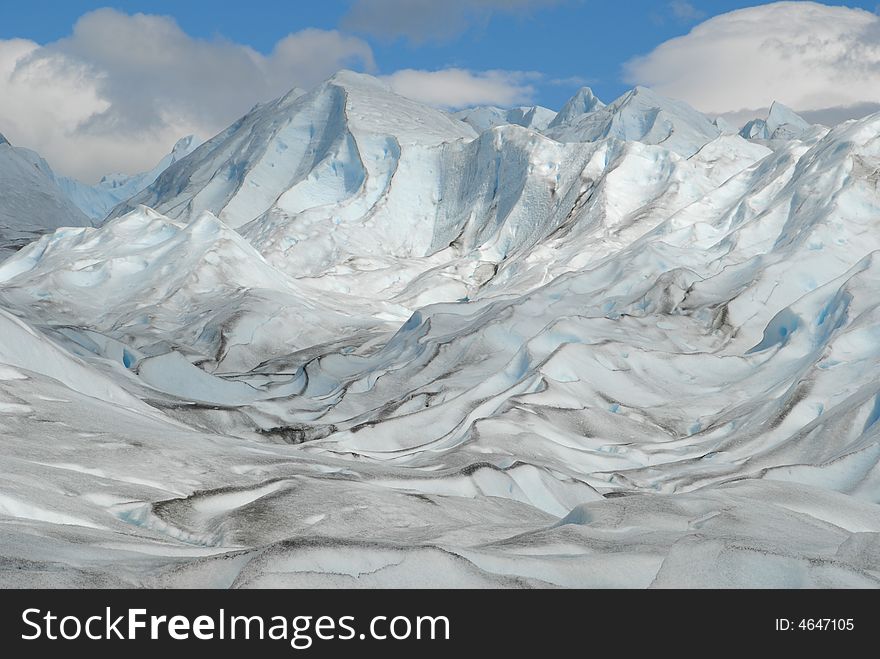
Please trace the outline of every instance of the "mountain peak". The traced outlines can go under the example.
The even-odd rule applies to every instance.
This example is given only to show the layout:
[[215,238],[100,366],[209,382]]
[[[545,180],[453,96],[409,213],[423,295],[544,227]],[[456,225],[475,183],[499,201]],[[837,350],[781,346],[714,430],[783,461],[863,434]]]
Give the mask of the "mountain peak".
[[436,145],[477,136],[473,128],[448,113],[397,94],[374,76],[343,70],[308,92],[290,101],[291,94],[262,105],[185,157],[178,158],[154,183],[113,209],[112,216],[120,216],[138,204],[146,204],[175,219],[191,220],[202,210],[210,211],[234,228],[241,227],[274,208],[291,215],[319,205],[319,199],[334,198],[360,204],[360,194],[374,193],[373,182],[384,180],[395,171],[403,149]]
[[757,118],[750,121],[740,131],[741,136],[748,139],[793,139],[800,136],[812,126],[792,109],[778,101],[774,101],[769,109],[766,119]]
[[541,131],[547,129],[558,113],[543,106],[522,106],[509,109],[505,109],[494,106],[479,106],[454,112],[452,116],[470,125],[479,133],[497,126],[513,124]]
[[576,117],[593,112],[605,107],[604,103],[596,97],[591,88],[584,85],[568,100],[556,116],[550,123],[548,127],[553,127],[571,123]]
[[327,84],[333,84],[348,89],[353,87],[368,88],[386,91],[390,89],[388,85],[375,76],[346,69],[341,69],[327,80]]
[[[686,103],[665,97],[646,87],[636,87],[625,93],[608,106],[602,105],[588,88],[584,88],[564,107],[546,133],[550,138],[563,142],[590,142],[609,137],[625,141],[638,141],[648,144],[658,144],[685,157],[690,157],[708,142],[718,137],[721,131],[709,118]],[[577,113],[577,105],[591,98],[597,103],[592,111]]]
[[604,105],[598,98],[593,91],[590,86],[582,86],[573,96],[569,101],[578,100],[584,100]]
[[778,101],[774,101],[772,104],[768,114],[767,121],[768,128],[772,134],[775,130],[782,126],[787,126],[801,131],[809,128],[811,125],[793,110],[787,106]]
[[632,102],[640,102],[642,105],[655,107],[663,109],[669,107],[680,109],[685,109],[690,113],[701,114],[691,106],[685,102],[670,98],[661,94],[650,88],[642,86],[636,86],[627,92],[626,92],[612,103],[611,106],[618,108]]
[[1,132],[0,134],[0,145],[9,145],[11,146],[9,142]]

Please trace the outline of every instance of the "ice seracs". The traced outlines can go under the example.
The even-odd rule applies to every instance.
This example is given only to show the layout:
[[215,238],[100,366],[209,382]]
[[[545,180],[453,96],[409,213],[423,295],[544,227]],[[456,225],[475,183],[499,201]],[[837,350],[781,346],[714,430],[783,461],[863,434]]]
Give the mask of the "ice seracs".
[[609,137],[627,141],[637,141],[649,144],[658,144],[685,157],[690,156],[722,132],[709,118],[683,102],[666,98],[644,87],[637,87],[608,105],[583,113],[575,111],[547,129],[546,135],[561,141],[594,141]]
[[[169,352],[170,347],[205,370],[247,370],[268,359],[311,347],[314,342],[332,342],[337,335],[356,330],[361,322],[349,307],[347,315],[299,292],[295,283],[267,263],[240,235],[206,211],[187,224],[176,223],[144,206],[97,229],[65,229],[44,237],[21,251],[16,257],[0,265],[0,305],[21,310],[35,294],[47,303],[30,318],[74,345],[115,361],[126,369],[141,365],[143,359]],[[94,341],[96,332],[112,341]],[[286,335],[282,344],[277,343],[280,333]],[[88,329],[83,335],[72,327]]]
[[[139,202],[184,221],[201,210],[209,210],[242,234],[272,265],[296,278],[309,278],[315,286],[343,293],[355,290],[400,302],[412,310],[421,304],[473,296],[500,268],[566,225],[578,222],[588,209],[607,200],[616,219],[619,208],[636,209],[663,193],[650,185],[640,189],[635,178],[617,192],[590,177],[602,177],[603,159],[624,152],[614,140],[641,138],[650,144],[655,133],[632,135],[633,126],[653,112],[654,103],[676,106],[638,89],[638,97],[605,109],[587,88],[577,93],[563,116],[586,118],[598,114],[608,121],[605,132],[565,142],[509,121],[480,132],[442,112],[404,99],[373,78],[344,71],[308,94],[296,92],[260,107],[163,174],[154,185],[114,211],[117,216]],[[668,190],[683,203],[702,190],[701,172],[691,171],[692,182]],[[663,144],[648,159],[675,160]],[[712,123],[698,114],[699,123],[711,134]],[[588,244],[589,230],[575,233]],[[593,176],[583,168],[594,158]],[[600,217],[600,225],[617,222]],[[503,275],[510,282],[513,267]],[[594,184],[606,192],[595,195]]]
[[[445,113],[394,94],[385,84],[373,77],[343,71],[307,94],[296,90],[271,103],[259,107],[201,147],[183,164],[171,167],[152,186],[110,214],[117,217],[138,204],[146,204],[171,217],[185,219],[207,209],[234,228],[241,227],[275,208],[291,216],[324,203],[339,203],[347,198],[355,201],[359,194],[382,195],[385,185],[412,148],[417,161],[425,149],[454,139],[476,137],[473,128]],[[380,179],[374,184],[368,179]]]
[[452,115],[472,126],[478,132],[482,132],[491,128],[507,124],[513,124],[541,131],[547,128],[557,115],[553,110],[539,106],[528,106],[506,109],[490,106],[484,106],[458,111]]
[[800,138],[804,133],[812,128],[810,124],[791,109],[777,101],[772,104],[766,119],[757,118],[750,121],[741,129],[740,134],[743,138],[759,140],[788,140]]

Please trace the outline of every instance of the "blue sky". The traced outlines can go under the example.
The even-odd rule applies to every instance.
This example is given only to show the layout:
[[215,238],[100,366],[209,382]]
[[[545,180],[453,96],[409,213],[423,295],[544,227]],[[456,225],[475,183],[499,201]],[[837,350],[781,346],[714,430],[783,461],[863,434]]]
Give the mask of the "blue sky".
[[[373,47],[378,72],[387,73],[404,68],[433,69],[456,67],[478,70],[495,69],[542,72],[547,78],[536,85],[535,101],[556,109],[576,90],[578,80],[586,81],[603,100],[612,100],[630,87],[623,79],[623,64],[633,57],[648,52],[666,40],[687,33],[693,26],[711,16],[762,3],[744,0],[691,0],[687,2],[666,2],[662,0],[570,0],[512,13],[497,12],[477,17],[461,34],[416,42],[406,37],[388,38],[350,29]],[[44,44],[67,36],[78,17],[94,9],[109,6],[127,13],[142,12],[172,16],[187,34],[206,39],[223,38],[247,45],[268,54],[276,42],[287,34],[308,27],[339,30],[352,4],[349,0],[292,3],[288,0],[250,0],[246,2],[218,2],[214,0],[118,0],[114,2],[93,2],[86,0],[32,0],[4,3],[0,38],[26,38]],[[870,10],[877,6],[877,0],[826,3]]]
[[875,12],[878,0],[767,2],[722,0],[326,0],[322,2],[182,0],[119,0],[109,3],[80,0],[6,1],[0,17],[0,130],[12,143],[38,150],[59,172],[91,181],[110,171],[137,172],[150,168],[185,134],[210,138],[259,102],[270,100],[295,86],[309,89],[342,67],[381,76],[396,92],[441,107],[543,105],[557,110],[581,85],[588,85],[607,103],[638,83],[713,115],[724,115],[736,123],[762,115],[773,101],[782,101],[811,120],[828,124],[880,110],[880,19]]

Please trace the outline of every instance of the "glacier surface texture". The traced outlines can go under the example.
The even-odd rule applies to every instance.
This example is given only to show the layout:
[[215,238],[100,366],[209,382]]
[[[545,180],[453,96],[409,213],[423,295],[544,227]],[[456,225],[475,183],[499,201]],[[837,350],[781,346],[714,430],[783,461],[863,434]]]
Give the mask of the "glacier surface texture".
[[877,587],[880,581],[880,114],[832,127],[811,125],[781,103],[739,130],[641,87],[606,105],[584,88],[559,113],[540,107],[444,112],[398,96],[371,76],[342,72],[310,91],[297,90],[258,107],[203,145],[184,139],[154,171],[88,186],[55,175],[38,154],[0,143],[0,585],[74,587]]

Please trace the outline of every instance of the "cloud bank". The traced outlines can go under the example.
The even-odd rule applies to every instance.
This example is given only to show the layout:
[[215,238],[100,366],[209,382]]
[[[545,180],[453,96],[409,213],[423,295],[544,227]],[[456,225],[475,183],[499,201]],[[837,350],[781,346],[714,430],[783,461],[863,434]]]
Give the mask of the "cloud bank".
[[857,110],[880,102],[880,17],[864,10],[828,6],[812,2],[779,2],[735,11],[712,18],[700,24],[685,36],[667,41],[646,56],[633,59],[624,66],[627,82],[651,87],[663,94],[685,100],[704,112],[725,113],[748,108],[766,108],[776,99],[799,111],[813,111],[827,117],[857,116]]

